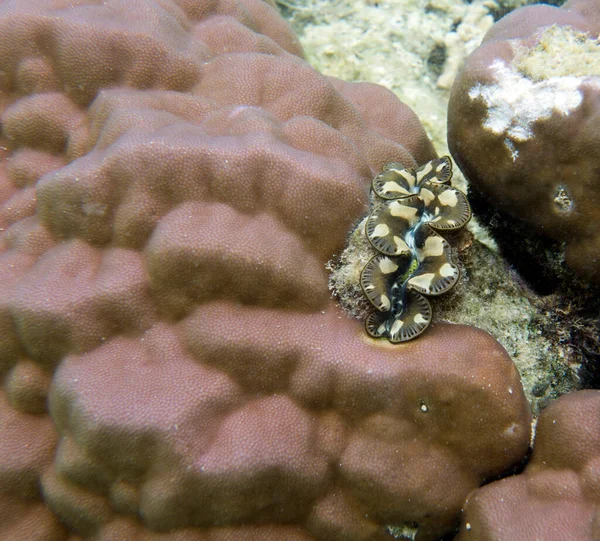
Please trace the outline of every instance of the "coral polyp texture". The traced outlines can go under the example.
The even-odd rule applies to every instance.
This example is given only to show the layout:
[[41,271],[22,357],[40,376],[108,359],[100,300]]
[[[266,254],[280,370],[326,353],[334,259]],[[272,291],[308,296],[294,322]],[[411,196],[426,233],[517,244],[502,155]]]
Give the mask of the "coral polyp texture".
[[430,324],[432,313],[430,304],[424,295],[439,295],[446,292],[455,285],[459,277],[459,270],[453,259],[450,244],[437,232],[457,230],[467,224],[471,216],[470,205],[461,190],[449,186],[452,174],[450,158],[437,158],[414,170],[397,163],[389,163],[373,181],[372,188],[375,195],[372,209],[367,219],[365,229],[368,240],[379,253],[372,258],[363,269],[360,280],[363,291],[376,310],[366,317],[366,331],[374,338],[387,337],[391,343],[403,342],[419,336]]
[[491,483],[469,495],[457,541],[536,541],[542,539],[546,541],[592,541],[600,537],[598,514],[600,503],[600,459],[597,452],[600,447],[600,391],[587,389],[562,396],[544,410],[538,420],[532,456],[524,471],[520,474]]
[[433,541],[455,528],[465,496],[488,478],[497,476],[522,459],[529,442],[530,413],[515,366],[501,346],[487,333],[468,326],[440,324],[401,350],[367,337],[362,323],[346,317],[328,290],[325,263],[344,248],[349,229],[368,211],[370,181],[387,161],[412,169],[436,156],[416,116],[390,92],[373,84],[351,84],[322,76],[303,60],[298,42],[274,8],[261,0],[30,1],[0,3],[0,74],[2,157],[0,192],[0,540],[93,540],[327,541],[393,539],[393,527],[410,529],[419,541]]
[[564,244],[565,261],[576,273],[590,281],[600,283],[600,95],[600,8],[596,0],[570,0],[561,8],[539,5],[518,9],[496,23],[489,31],[479,48],[471,54],[452,88],[448,112],[448,140],[451,153],[473,187],[497,208],[532,226],[534,230]]

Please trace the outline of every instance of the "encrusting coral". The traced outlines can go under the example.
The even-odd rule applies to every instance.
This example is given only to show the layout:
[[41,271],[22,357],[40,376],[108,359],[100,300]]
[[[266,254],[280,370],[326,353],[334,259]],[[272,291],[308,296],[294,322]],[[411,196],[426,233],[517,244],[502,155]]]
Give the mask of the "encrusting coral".
[[306,540],[366,541],[392,539],[392,526],[412,528],[418,541],[432,541],[454,529],[466,494],[521,460],[529,444],[530,413],[516,368],[502,347],[487,333],[468,326],[436,324],[419,340],[396,347],[368,337],[360,323],[347,318],[328,293],[325,263],[343,249],[349,229],[368,209],[368,184],[385,163],[394,161],[411,170],[436,156],[415,115],[388,91],[371,83],[353,85],[320,75],[303,61],[297,40],[270,4],[262,1],[32,0],[0,4],[0,84],[3,149],[0,182],[0,365],[0,539],[65,539]]
[[449,185],[451,178],[451,160],[447,157],[432,160],[415,170],[407,169],[396,163],[389,163],[373,181],[374,203],[366,222],[365,232],[368,239],[379,254],[370,259],[361,273],[361,286],[368,299],[377,310],[366,317],[366,331],[374,338],[386,337],[393,343],[407,341],[421,334],[431,323],[431,307],[424,295],[439,295],[446,292],[455,285],[459,277],[459,270],[453,260],[450,245],[437,231],[456,230],[466,225],[471,216],[469,204],[463,193]]

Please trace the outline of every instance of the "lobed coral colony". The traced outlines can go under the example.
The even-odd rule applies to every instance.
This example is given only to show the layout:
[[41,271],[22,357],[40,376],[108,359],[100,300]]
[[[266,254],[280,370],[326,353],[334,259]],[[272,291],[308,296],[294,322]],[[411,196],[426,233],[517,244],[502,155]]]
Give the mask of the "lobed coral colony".
[[372,186],[374,195],[372,208],[366,223],[366,236],[378,253],[370,259],[362,271],[360,281],[363,291],[376,310],[370,313],[366,320],[366,333],[375,338],[386,337],[392,343],[404,342],[421,334],[429,325],[432,313],[431,305],[424,295],[436,296],[444,293],[454,286],[459,277],[459,270],[453,259],[450,244],[437,232],[460,229],[470,220],[471,212],[466,196],[459,190],[451,186],[452,166],[449,157],[435,158],[414,171],[394,162],[385,165],[382,172],[373,179]]
[[[375,180],[369,242],[363,234],[354,265],[345,272],[359,289],[356,271],[371,259],[359,249],[373,242],[387,261],[362,277],[373,300],[379,286],[390,301],[381,335],[394,341],[425,316],[423,295],[438,294],[455,282],[458,274],[442,232],[466,223],[470,211],[463,195],[449,186],[450,161],[439,160],[416,115],[382,86],[326,78],[302,60],[302,47],[272,4],[262,0],[23,0],[0,3],[0,428],[0,541],[136,540],[191,541],[382,541],[400,537],[434,541],[453,535],[468,494],[522,462],[528,450],[532,415],[515,365],[500,344],[486,332],[466,325],[440,324],[403,348],[381,347],[329,297],[325,263],[344,247],[349,228],[364,214],[368,185],[386,160],[425,166],[413,172],[393,163]],[[491,505],[470,506],[468,541],[485,541],[486,514]],[[598,495],[598,474],[590,457],[579,477]],[[510,500],[519,511],[521,502],[554,510],[548,499],[515,499]],[[597,504],[592,497],[580,500],[591,525]],[[585,419],[598,418],[595,402],[585,410]],[[582,417],[562,416],[558,429]],[[576,476],[558,476],[559,488]],[[534,535],[516,535],[509,538],[529,541]],[[576,494],[573,484],[560,494]]]

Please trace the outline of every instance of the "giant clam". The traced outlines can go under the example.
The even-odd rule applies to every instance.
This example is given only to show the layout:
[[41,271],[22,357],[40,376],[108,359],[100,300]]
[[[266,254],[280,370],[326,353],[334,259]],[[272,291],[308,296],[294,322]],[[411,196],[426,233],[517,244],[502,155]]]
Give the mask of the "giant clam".
[[429,161],[417,169],[404,168],[400,163],[388,163],[372,182],[373,205],[366,222],[365,232],[368,239],[377,252],[362,269],[360,281],[362,290],[375,309],[366,319],[366,333],[375,338],[386,338],[393,343],[405,342],[421,334],[429,325],[432,315],[431,306],[425,295],[436,296],[446,292],[455,285],[459,278],[459,270],[454,260],[450,244],[438,232],[456,230],[466,225],[471,216],[471,210],[466,197],[461,191],[451,186],[452,166],[448,156]]

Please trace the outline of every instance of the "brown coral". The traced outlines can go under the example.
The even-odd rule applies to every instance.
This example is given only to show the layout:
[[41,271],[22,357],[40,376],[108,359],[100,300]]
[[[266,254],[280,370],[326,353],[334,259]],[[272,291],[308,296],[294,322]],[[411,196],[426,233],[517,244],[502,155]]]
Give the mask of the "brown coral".
[[532,458],[522,474],[489,484],[469,495],[458,541],[506,541],[518,539],[524,541],[543,539],[547,541],[592,541],[600,537],[600,525],[598,511],[600,500],[600,462],[597,454],[600,443],[600,391],[589,390],[571,393],[560,398],[543,411],[538,421]]
[[[350,85],[322,77],[300,58],[297,41],[271,7],[259,0],[199,2],[81,2],[33,1],[0,5],[2,134],[6,148],[0,180],[2,232],[0,254],[0,369],[3,373],[0,495],[0,538],[64,539],[72,535],[100,539],[328,539],[369,540],[389,538],[388,524],[418,528],[418,540],[434,539],[453,528],[463,497],[484,479],[520,460],[528,444],[529,412],[515,368],[502,348],[488,334],[466,327],[437,324],[423,341],[394,350],[366,338],[361,324],[347,319],[328,296],[324,264],[344,246],[348,229],[366,211],[368,183],[384,162],[396,160],[411,168],[435,155],[416,117],[389,92],[374,85]],[[378,102],[385,113],[361,113],[361,108]]]
[[600,47],[597,40],[600,29],[600,13],[597,2],[588,0],[570,0],[561,8],[539,5],[516,10],[493,26],[478,49],[469,57],[463,70],[455,82],[450,98],[448,120],[448,141],[452,154],[472,185],[494,205],[518,219],[532,225],[539,232],[565,244],[565,261],[575,271],[589,280],[600,283],[600,133],[598,129],[600,113],[600,73],[599,69]]

